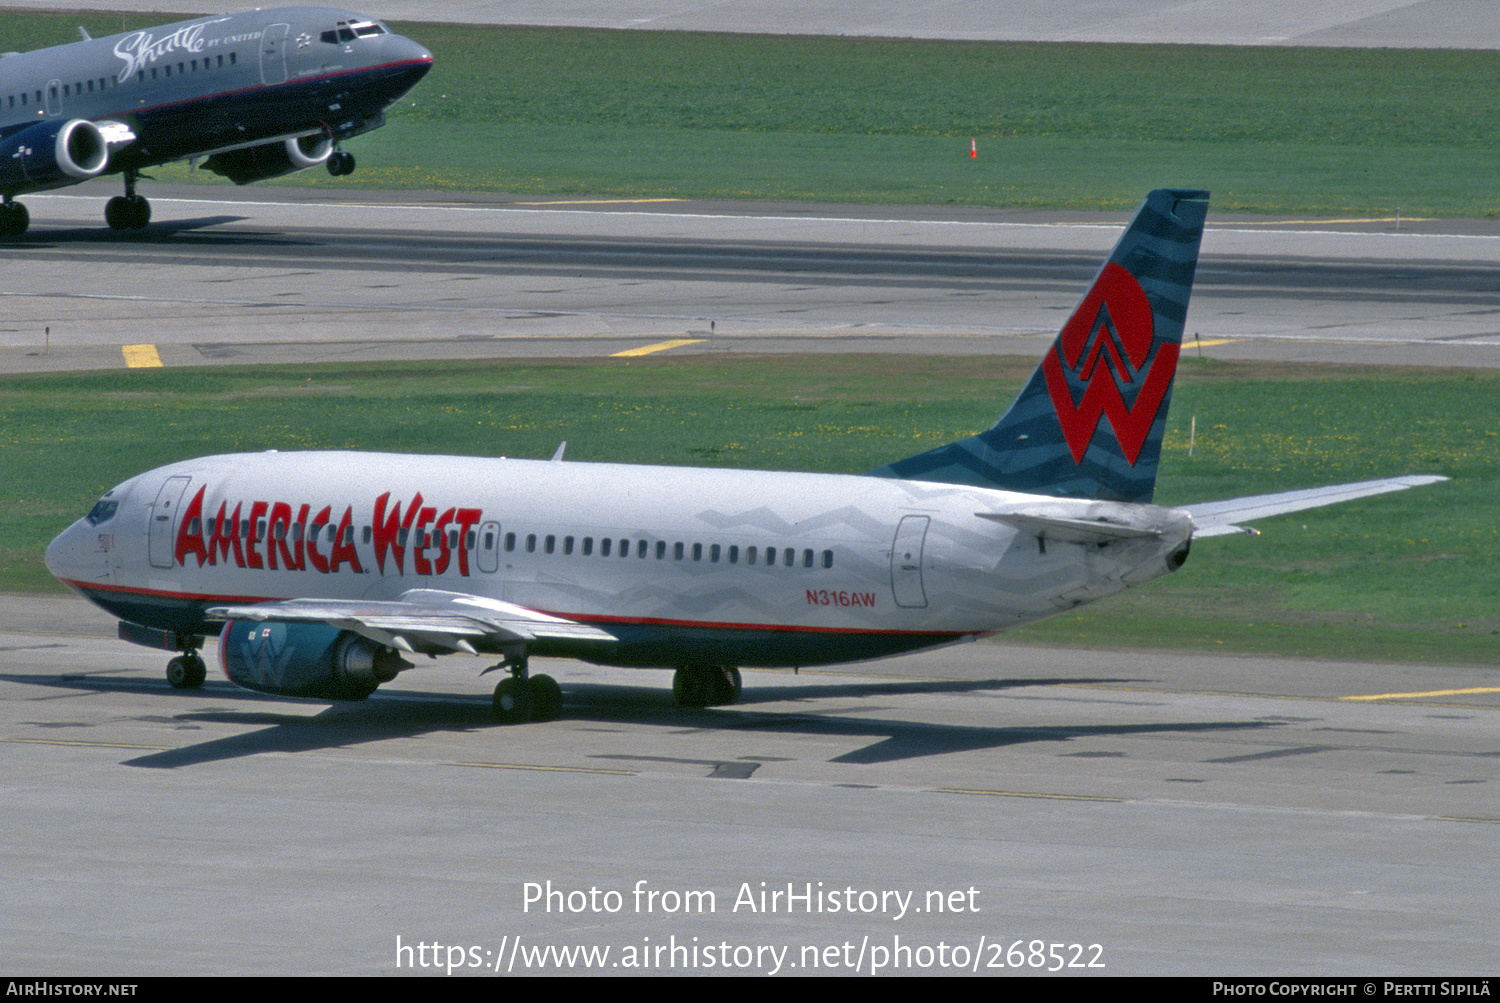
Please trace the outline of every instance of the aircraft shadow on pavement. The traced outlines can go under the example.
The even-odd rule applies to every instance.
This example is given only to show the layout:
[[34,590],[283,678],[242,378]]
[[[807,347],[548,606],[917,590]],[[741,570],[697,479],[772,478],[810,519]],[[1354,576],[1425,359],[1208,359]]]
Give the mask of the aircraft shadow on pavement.
[[166,243],[177,237],[189,237],[194,246],[276,245],[306,244],[306,240],[297,240],[275,231],[251,231],[239,230],[232,233],[215,232],[213,228],[223,225],[250,221],[251,217],[232,215],[216,215],[195,218],[167,220],[154,224],[143,230],[118,231],[99,227],[85,227],[31,230],[21,236],[6,238],[0,245],[0,249],[25,247],[33,250],[54,245],[85,244],[118,244]]
[[[897,704],[869,704],[871,698],[970,693],[1061,685],[1120,684],[1128,679],[1074,677],[948,681],[895,680],[746,688],[739,704],[696,710],[679,709],[665,688],[578,683],[566,687],[560,724],[623,724],[726,733],[792,734],[871,739],[870,744],[831,759],[844,764],[872,764],[1032,743],[1139,734],[1226,732],[1272,727],[1277,723],[1260,720],[989,726],[955,725],[873,716],[904,713]],[[265,706],[303,703],[214,682],[189,694],[174,694],[163,680],[66,674],[49,681],[32,676],[0,676],[4,680],[27,684],[160,695],[163,700],[197,699],[195,708],[174,714],[167,703],[150,719],[189,728],[203,724],[264,725],[260,730],[131,758],[124,765],[168,769],[233,759],[265,752],[308,752],[433,733],[487,731],[524,742],[526,730],[547,724],[500,726],[494,722],[488,697],[385,689],[367,702],[332,704],[313,716],[278,712]],[[758,765],[742,758],[720,763],[703,760],[714,776],[749,776]],[[663,758],[649,755],[611,754],[592,758],[647,762]],[[791,701],[807,704],[794,710],[760,710],[755,705]]]

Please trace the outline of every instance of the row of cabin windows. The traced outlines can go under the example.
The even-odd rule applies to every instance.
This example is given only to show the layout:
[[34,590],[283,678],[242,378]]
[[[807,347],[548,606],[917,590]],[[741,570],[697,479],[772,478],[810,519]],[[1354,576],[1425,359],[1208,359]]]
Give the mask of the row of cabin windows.
[[[738,564],[829,569],[833,567],[833,550],[789,547],[767,547],[676,542],[635,540],[633,548],[630,538],[584,537],[528,534],[523,538],[510,531],[503,538],[504,552],[516,552],[518,547],[529,553],[593,556],[608,557],[631,558],[632,548],[637,559],[666,560],[669,553],[674,561]],[[303,525],[278,521],[268,538],[303,540]],[[333,524],[315,524],[307,529],[308,540],[315,542],[321,537],[331,544],[335,542],[338,530]],[[418,549],[439,545],[439,536],[434,532],[422,531]],[[459,545],[459,528],[446,529],[448,550],[456,550]],[[464,546],[472,551],[477,544],[477,531],[470,529],[465,536]],[[267,539],[267,518],[257,520],[256,538]],[[250,520],[241,519],[238,528],[240,537],[247,540],[250,535]],[[206,531],[211,536],[220,535],[217,518],[209,518]],[[362,543],[369,545],[373,539],[372,526],[363,526],[361,532]],[[397,545],[403,548],[407,545],[410,530],[402,529],[397,534]],[[485,530],[484,549],[489,552],[494,546],[493,530]],[[353,541],[354,527],[346,527],[343,543],[347,545]],[[199,524],[197,517],[190,522],[189,532],[198,534]]]
[[[825,569],[833,567],[833,551],[827,548],[819,552],[811,548],[798,549],[794,547],[766,547],[676,542],[669,546],[667,541],[634,540],[634,556],[638,559],[666,560],[670,551],[672,560],[717,563],[775,566],[812,568],[819,565]],[[570,555],[575,552],[575,536],[564,536],[527,534],[522,541],[514,531],[504,536],[504,551],[514,552],[522,545],[526,553],[536,553],[539,545],[542,553]],[[605,537],[598,540],[598,557],[617,556],[625,560],[632,556],[632,540],[625,538],[616,539]],[[583,556],[594,556],[596,538],[585,536],[577,541],[579,553]]]
[[[52,88],[54,101],[60,97],[64,99],[102,92],[117,87],[120,82],[114,77],[101,77],[62,85],[60,89]],[[237,52],[212,56],[176,63],[176,71],[178,76],[214,69],[237,65]],[[34,105],[40,107],[44,105],[44,90],[8,95],[4,102],[7,109],[24,108]],[[156,80],[159,73],[165,78],[173,77],[173,64],[166,64],[160,68],[155,67],[149,68],[149,79]],[[136,73],[136,80],[143,83],[147,78],[148,70],[142,69]]]

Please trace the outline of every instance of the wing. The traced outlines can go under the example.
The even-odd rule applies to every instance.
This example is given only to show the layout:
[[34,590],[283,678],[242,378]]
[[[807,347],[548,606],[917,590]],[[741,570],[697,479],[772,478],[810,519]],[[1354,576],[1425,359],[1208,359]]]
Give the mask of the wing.
[[502,652],[519,644],[611,644],[618,638],[592,626],[500,601],[467,594],[428,589],[409,590],[394,601],[300,599],[270,603],[209,608],[205,614],[209,619],[320,623],[350,631],[382,645],[403,651],[430,654],[458,651],[470,653]]
[[1193,537],[1200,538],[1237,533],[1256,534],[1256,530],[1236,523],[1308,509],[1445,481],[1446,477],[1431,475],[1410,475],[1392,478],[1241,498],[1195,505],[1183,506],[1191,515],[1194,527]]

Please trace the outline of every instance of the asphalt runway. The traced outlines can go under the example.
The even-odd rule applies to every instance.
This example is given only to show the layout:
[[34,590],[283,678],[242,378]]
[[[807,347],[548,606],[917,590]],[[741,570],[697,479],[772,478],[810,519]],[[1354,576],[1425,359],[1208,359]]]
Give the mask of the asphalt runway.
[[[1129,214],[590,200],[524,200],[488,194],[381,193],[339,189],[180,187],[152,191],[157,221],[143,234],[117,234],[103,227],[98,214],[113,185],[101,182],[27,199],[35,222],[25,237],[0,246],[0,370],[14,372],[122,367],[141,362],[126,346],[149,346],[148,364],[186,366],[224,363],[587,356],[634,352],[896,352],[1039,355],[1083,292]],[[1227,358],[1490,367],[1500,364],[1500,309],[1496,305],[1500,228],[1494,221],[1340,221],[1222,217],[1211,214],[1189,318],[1187,351]]]
[[79,602],[6,597],[0,604],[0,732],[6,755],[1,940],[13,970],[57,974],[446,974],[633,972],[1020,974],[1370,975],[1481,975],[1493,972],[1499,720],[1493,670],[1139,652],[1053,651],[986,642],[831,672],[750,673],[737,706],[687,713],[672,706],[668,673],[548,663],[565,688],[562,720],[508,728],[491,724],[482,662],[459,657],[414,669],[361,705],[274,700],[234,688],[215,673],[201,692],[172,692],[162,677],[163,656],[110,638],[111,623]]

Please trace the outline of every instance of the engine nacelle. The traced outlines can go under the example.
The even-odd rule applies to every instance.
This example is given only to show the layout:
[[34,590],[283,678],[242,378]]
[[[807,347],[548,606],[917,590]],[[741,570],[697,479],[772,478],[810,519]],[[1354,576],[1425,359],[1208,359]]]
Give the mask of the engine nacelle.
[[0,191],[10,194],[60,187],[83,181],[101,174],[108,164],[108,144],[100,128],[89,120],[75,119],[66,121],[56,120],[38,123],[0,140]]
[[227,622],[220,638],[220,659],[228,679],[244,688],[277,695],[335,700],[363,700],[382,682],[390,681],[403,669],[412,667],[398,653],[359,635],[324,624],[242,621]]
[[321,133],[216,153],[203,162],[203,168],[228,178],[235,183],[241,185],[276,177],[324,164],[334,151],[333,140],[326,135]]

